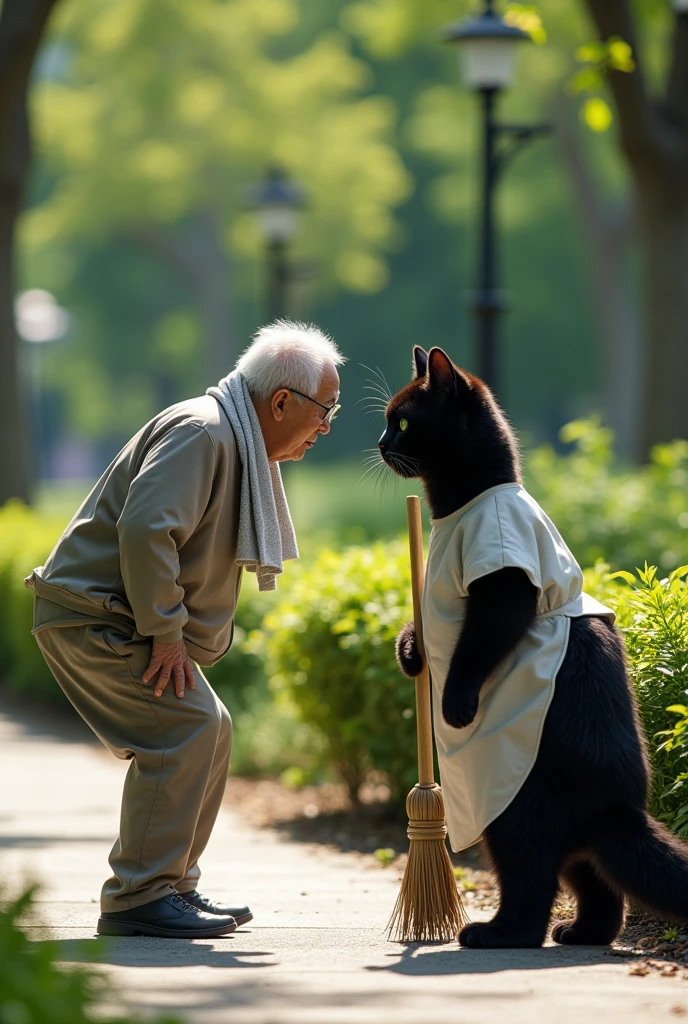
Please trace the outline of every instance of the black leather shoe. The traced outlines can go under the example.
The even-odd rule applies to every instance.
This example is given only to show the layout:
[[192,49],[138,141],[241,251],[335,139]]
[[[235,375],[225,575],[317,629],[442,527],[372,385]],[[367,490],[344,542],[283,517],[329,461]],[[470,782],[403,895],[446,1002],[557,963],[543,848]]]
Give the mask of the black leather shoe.
[[141,935],[168,938],[183,938],[187,939],[210,938],[228,934],[236,930],[238,924],[232,915],[211,914],[200,910],[175,893],[131,910],[101,914],[97,927],[97,932],[103,935],[118,936],[132,936]]
[[243,906],[231,907],[212,901],[195,890],[181,894],[186,901],[199,910],[209,914],[221,916],[232,916],[236,921],[238,926],[245,924],[252,920],[253,916],[249,907]]

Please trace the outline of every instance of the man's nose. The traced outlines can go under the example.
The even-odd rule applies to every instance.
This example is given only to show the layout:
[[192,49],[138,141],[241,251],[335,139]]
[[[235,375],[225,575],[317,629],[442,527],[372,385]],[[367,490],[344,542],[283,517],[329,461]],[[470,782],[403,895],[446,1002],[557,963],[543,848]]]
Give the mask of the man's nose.
[[331,422],[327,419],[323,419],[325,420],[321,420],[318,430],[319,433],[325,435],[329,433],[331,428]]

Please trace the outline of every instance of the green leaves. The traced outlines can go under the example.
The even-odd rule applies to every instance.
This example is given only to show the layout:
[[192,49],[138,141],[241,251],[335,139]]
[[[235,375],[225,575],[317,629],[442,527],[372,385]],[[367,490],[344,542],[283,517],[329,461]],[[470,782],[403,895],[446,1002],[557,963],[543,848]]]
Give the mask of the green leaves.
[[645,564],[644,569],[636,569],[636,574],[620,571],[607,575],[606,587],[603,573],[597,574],[597,588],[590,574],[586,572],[586,588],[614,609],[623,634],[639,712],[647,739],[653,772],[650,805],[651,812],[666,823],[679,835],[688,834],[688,808],[685,785],[688,775],[684,770],[688,744],[688,707],[684,702],[688,689],[688,584],[684,578],[688,572],[688,566],[683,566],[661,579],[656,567]]
[[[31,941],[19,925],[20,919],[30,910],[37,890],[31,886],[19,899],[4,905],[0,913],[0,1023],[5,1024],[91,1024],[96,1021],[106,1024],[137,1024],[141,1018],[104,1015],[101,1008],[104,1003],[116,1001],[103,973],[90,966],[65,969],[60,960],[58,943],[44,940]],[[159,1017],[152,1024],[180,1024],[179,1018]]]
[[508,24],[516,27],[529,34],[533,42],[539,45],[544,44],[547,40],[547,34],[541,17],[536,6],[528,4],[510,2],[504,11],[503,20]]
[[395,541],[337,551],[323,549],[309,566],[299,566],[287,593],[264,620],[266,654],[271,686],[278,699],[292,701],[304,722],[324,736],[328,762],[348,784],[353,796],[368,772],[374,769],[386,773],[395,796],[404,796],[415,782],[415,719],[406,713],[414,704],[414,684],[400,673],[394,657],[394,640],[399,629],[411,617],[409,560],[405,543]]
[[577,48],[574,59],[584,66],[572,75],[567,85],[567,91],[572,94],[587,94],[580,111],[581,120],[594,132],[601,133],[607,131],[613,120],[613,114],[610,106],[604,98],[598,94],[603,87],[605,76],[612,71],[631,73],[635,70],[635,63],[630,45],[617,35],[605,41],[595,40]]
[[608,103],[602,97],[589,97],[584,103],[581,109],[581,117],[590,129],[596,132],[604,132],[609,128],[613,120],[613,113]]

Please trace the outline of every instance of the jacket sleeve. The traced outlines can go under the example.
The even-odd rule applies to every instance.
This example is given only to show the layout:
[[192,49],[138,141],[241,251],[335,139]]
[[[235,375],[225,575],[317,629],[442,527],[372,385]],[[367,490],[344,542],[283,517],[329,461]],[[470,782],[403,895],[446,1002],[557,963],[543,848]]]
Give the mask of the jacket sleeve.
[[126,500],[117,524],[122,579],[138,632],[162,642],[174,642],[182,639],[182,630],[188,618],[184,602],[185,593],[178,581],[180,570],[179,551],[196,529],[210,500],[216,465],[214,443],[202,425],[190,423],[174,427],[149,450],[138,472],[131,482]]

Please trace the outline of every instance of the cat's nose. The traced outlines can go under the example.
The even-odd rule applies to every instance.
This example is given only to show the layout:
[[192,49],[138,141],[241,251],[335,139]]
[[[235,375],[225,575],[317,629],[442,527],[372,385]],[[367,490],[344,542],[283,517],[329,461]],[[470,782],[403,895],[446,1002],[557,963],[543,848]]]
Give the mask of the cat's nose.
[[378,443],[378,447],[382,455],[384,455],[386,450],[388,446],[386,440],[386,430],[381,436]]

